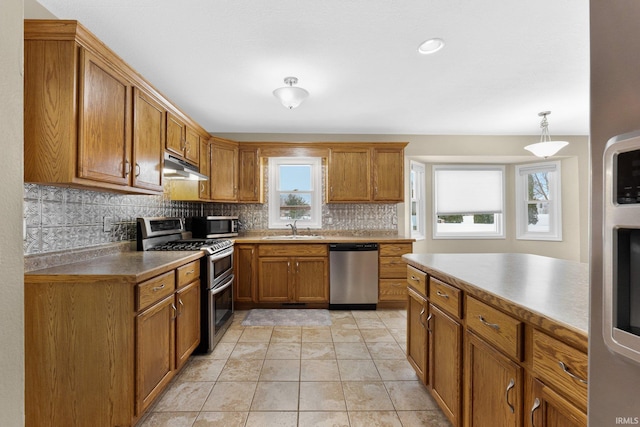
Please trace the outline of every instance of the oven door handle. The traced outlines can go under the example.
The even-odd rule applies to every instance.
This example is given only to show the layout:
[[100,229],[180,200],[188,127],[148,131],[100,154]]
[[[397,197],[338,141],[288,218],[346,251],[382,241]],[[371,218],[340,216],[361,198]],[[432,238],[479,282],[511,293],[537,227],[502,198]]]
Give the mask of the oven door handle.
[[222,292],[230,286],[232,285],[234,279],[234,275],[231,275],[228,281],[224,284],[218,287],[211,289],[211,295],[215,295]]
[[213,262],[224,258],[233,254],[234,250],[233,246],[221,252],[213,254],[214,255],[209,256],[209,261]]

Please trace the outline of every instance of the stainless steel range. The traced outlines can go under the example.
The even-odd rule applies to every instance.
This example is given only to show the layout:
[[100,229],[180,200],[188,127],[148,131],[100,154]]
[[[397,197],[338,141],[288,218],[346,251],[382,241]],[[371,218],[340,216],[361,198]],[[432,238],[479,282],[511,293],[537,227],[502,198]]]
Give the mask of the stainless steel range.
[[233,241],[228,239],[204,239],[192,238],[192,234],[185,230],[185,223],[182,218],[168,217],[150,218],[137,218],[137,249],[141,251],[204,251],[207,255],[201,259],[201,342],[196,352],[203,353],[212,351],[232,321],[234,309],[233,304],[233,284],[234,280],[233,267]]

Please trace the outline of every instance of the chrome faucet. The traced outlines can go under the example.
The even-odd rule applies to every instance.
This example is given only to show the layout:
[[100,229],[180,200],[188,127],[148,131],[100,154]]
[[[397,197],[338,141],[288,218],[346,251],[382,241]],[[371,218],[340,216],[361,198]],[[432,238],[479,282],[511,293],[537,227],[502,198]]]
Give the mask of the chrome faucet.
[[290,227],[291,227],[293,237],[297,235],[297,224],[296,226],[297,220],[294,220],[293,224],[289,223],[290,224],[285,224]]

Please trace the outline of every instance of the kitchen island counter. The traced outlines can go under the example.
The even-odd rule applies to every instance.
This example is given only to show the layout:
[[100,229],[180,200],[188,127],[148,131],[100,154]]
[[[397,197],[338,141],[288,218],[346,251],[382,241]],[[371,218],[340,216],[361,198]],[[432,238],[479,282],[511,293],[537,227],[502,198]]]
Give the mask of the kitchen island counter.
[[588,291],[589,287],[588,264],[536,255],[515,253],[474,253],[455,254],[433,253],[418,254],[412,253],[402,257],[408,264],[437,278],[458,287],[467,293],[507,311],[529,323],[556,335],[568,338],[586,351],[588,332]]

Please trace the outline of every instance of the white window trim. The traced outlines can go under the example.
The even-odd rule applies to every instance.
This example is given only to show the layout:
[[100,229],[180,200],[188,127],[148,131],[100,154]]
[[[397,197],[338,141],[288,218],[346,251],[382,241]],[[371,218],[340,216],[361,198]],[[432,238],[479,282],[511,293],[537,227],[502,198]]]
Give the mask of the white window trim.
[[[561,171],[561,161],[550,161],[545,162],[521,165],[515,165],[516,207],[516,239],[524,240],[562,241],[562,230]],[[528,183],[526,178],[529,173],[543,170],[554,171],[554,176],[550,179],[549,189],[551,199],[549,203],[550,211],[550,230],[547,232],[533,232],[527,230],[528,220]]]
[[278,229],[285,229],[292,221],[286,221],[280,220],[280,206],[278,186],[279,182],[279,165],[298,165],[303,164],[312,166],[311,179],[312,206],[311,207],[311,220],[297,220],[297,227],[318,229],[322,227],[322,159],[318,157],[270,157],[268,169],[269,181],[269,195],[268,199],[269,207],[269,228]]
[[417,240],[424,240],[426,236],[426,166],[422,163],[411,160],[410,163],[410,173],[415,171],[417,180],[417,186],[419,194],[417,200],[417,227],[418,229],[414,231],[411,223],[412,211],[412,204],[414,199],[411,193],[413,190],[410,185],[410,193],[409,198],[410,202],[409,207],[409,225],[411,233],[411,237]]
[[[506,182],[506,169],[504,165],[464,165],[433,165],[432,168],[432,228],[432,237],[434,240],[441,239],[449,239],[453,240],[458,239],[468,240],[479,239],[506,239],[505,228],[505,223],[504,219],[506,214],[505,190]],[[489,233],[485,232],[451,233],[437,231],[438,218],[437,209],[437,188],[436,175],[438,170],[497,170],[502,172],[502,212],[494,215],[497,231]]]

